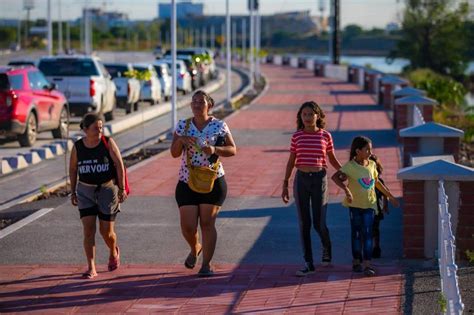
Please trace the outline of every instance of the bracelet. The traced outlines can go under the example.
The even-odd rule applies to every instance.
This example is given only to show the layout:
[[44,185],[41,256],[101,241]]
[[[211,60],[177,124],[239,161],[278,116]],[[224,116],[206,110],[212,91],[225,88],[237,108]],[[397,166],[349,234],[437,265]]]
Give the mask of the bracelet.
[[119,190],[121,191],[125,191],[125,189],[123,188],[118,187]]

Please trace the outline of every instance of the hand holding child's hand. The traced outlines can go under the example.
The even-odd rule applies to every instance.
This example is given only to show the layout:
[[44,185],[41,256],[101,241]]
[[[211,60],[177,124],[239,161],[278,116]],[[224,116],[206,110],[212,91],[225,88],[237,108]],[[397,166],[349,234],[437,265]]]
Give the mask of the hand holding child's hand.
[[392,196],[388,197],[389,202],[395,207],[398,208],[400,205],[398,199]]
[[343,182],[347,180],[348,178],[346,174],[342,172],[339,171],[338,173],[338,177],[341,182]]

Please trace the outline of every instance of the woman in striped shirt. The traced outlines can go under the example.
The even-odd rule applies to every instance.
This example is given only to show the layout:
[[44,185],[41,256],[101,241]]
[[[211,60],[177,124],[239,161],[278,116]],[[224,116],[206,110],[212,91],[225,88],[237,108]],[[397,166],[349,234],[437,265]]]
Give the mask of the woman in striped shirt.
[[331,261],[331,244],[329,232],[326,223],[326,216],[328,197],[328,182],[326,173],[328,162],[337,170],[341,169],[341,164],[336,158],[331,134],[325,128],[325,115],[319,105],[313,101],[303,103],[297,114],[297,130],[291,138],[290,154],[286,169],[283,185],[282,198],[285,203],[289,203],[288,181],[295,166],[297,170],[293,186],[293,191],[298,215],[300,231],[304,254],[305,266],[295,274],[299,276],[304,276],[314,272],[314,268],[311,241],[311,226],[312,224],[320,237],[323,249],[322,258],[323,265],[328,265]]

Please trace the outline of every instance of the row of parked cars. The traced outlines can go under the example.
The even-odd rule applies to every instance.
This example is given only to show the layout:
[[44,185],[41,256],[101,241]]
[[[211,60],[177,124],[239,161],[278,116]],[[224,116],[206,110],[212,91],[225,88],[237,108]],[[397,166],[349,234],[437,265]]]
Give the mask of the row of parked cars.
[[[151,63],[141,64],[119,63],[103,63],[95,56],[72,55],[43,57],[36,62],[12,62],[7,66],[0,67],[0,137],[17,137],[21,146],[33,146],[39,132],[52,131],[54,138],[65,138],[67,130],[68,112],[73,116],[81,116],[88,112],[96,112],[102,114],[107,121],[113,119],[115,107],[123,108],[127,114],[138,109],[138,101],[146,101],[156,105],[163,99],[168,100],[171,95],[171,58],[168,51],[163,57]],[[212,53],[203,49],[198,48],[179,51],[177,63],[177,89],[185,94],[205,84],[216,75]],[[206,53],[206,62],[195,61],[196,56],[201,56]]]

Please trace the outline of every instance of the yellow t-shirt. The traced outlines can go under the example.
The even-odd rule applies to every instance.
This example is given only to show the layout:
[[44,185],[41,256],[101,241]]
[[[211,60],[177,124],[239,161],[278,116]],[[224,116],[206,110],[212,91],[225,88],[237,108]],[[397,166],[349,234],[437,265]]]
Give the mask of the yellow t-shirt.
[[346,174],[348,178],[348,187],[352,193],[353,199],[349,204],[345,198],[343,202],[343,206],[348,207],[353,207],[365,209],[370,208],[377,211],[377,200],[375,190],[375,180],[378,176],[375,161],[369,160],[368,166],[363,166],[352,160],[342,166],[340,171]]

